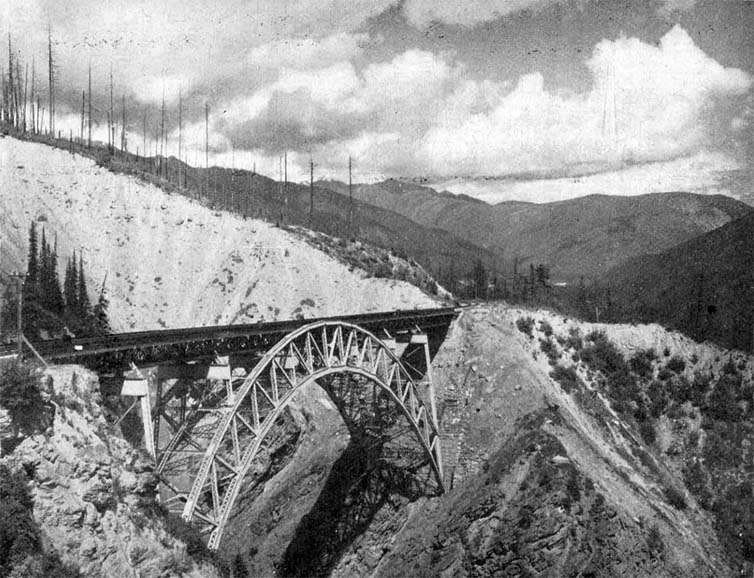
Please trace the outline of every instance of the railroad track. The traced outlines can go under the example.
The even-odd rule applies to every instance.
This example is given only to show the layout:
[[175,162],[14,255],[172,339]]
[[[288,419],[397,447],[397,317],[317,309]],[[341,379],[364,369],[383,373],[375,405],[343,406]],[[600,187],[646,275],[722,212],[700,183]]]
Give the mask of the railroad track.
[[[252,352],[272,345],[285,335],[305,325],[320,321],[343,321],[352,323],[381,336],[386,332],[399,339],[417,329],[430,334],[440,333],[444,335],[453,319],[458,315],[459,309],[450,307],[420,310],[408,310],[311,319],[302,319],[264,323],[197,327],[176,329],[120,333],[97,337],[49,340],[33,342],[33,346],[45,360],[57,363],[78,363],[100,369],[128,366],[131,362],[138,364],[194,359],[234,353]],[[14,355],[17,350],[17,345],[0,346],[0,357]]]

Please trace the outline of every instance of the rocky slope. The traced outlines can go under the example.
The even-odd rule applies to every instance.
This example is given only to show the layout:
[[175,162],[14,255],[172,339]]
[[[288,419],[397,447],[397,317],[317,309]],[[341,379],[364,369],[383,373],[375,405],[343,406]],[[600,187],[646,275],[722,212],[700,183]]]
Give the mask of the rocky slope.
[[111,302],[110,313],[116,330],[140,330],[268,320],[435,306],[435,301],[410,284],[388,279],[374,279],[327,256],[297,236],[265,222],[211,210],[180,195],[171,195],[129,176],[114,174],[98,166],[90,159],[41,144],[0,137],[0,267],[9,270],[24,270],[30,222],[36,220],[50,238],[57,236],[61,273],[65,258],[75,250],[83,258],[91,292],[100,287],[105,277]]
[[[244,563],[250,575],[325,576],[727,576],[752,570],[741,542],[721,525],[721,512],[741,501],[701,502],[687,466],[705,457],[704,438],[693,447],[684,437],[699,429],[704,410],[687,400],[674,409],[671,401],[650,421],[639,408],[649,411],[660,385],[674,392],[683,373],[690,383],[697,372],[714,375],[703,395],[711,407],[717,380],[732,354],[737,364],[751,368],[751,358],[694,341],[656,326],[582,324],[542,311],[517,310],[500,305],[465,310],[440,351],[434,365],[444,439],[444,458],[449,491],[441,497],[425,496],[399,484],[386,484],[348,434],[336,411],[315,390],[300,419],[294,457],[271,478],[246,515],[239,515],[233,532],[221,549],[224,556]],[[623,379],[604,360],[629,367],[628,360],[650,349],[658,353],[641,379],[630,368]],[[738,484],[724,481],[733,474],[710,461],[705,470],[723,496]],[[739,434],[739,448],[754,439],[748,430]],[[728,521],[728,526],[746,534],[746,527]],[[687,359],[682,370],[670,359]],[[740,379],[751,384],[750,369]],[[656,436],[647,434],[646,421]]]
[[0,464],[26,478],[33,503],[33,518],[39,528],[44,549],[58,556],[63,563],[83,576],[178,577],[209,578],[220,575],[211,562],[198,562],[185,543],[171,534],[162,516],[155,514],[154,491],[156,480],[152,473],[153,467],[146,455],[130,446],[106,420],[96,374],[75,366],[60,366],[46,371],[41,379],[43,400],[53,417],[45,429],[17,438],[4,429],[6,453],[0,460]]

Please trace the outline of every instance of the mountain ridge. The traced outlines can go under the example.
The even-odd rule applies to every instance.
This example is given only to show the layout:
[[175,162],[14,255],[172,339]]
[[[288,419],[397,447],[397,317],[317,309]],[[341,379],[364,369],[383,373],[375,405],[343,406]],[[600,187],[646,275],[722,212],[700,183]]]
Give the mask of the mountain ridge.
[[[451,198],[428,187],[412,184],[401,187],[393,181],[388,184],[358,185],[353,186],[354,198],[398,212],[424,225],[440,228],[494,252],[499,262],[510,269],[513,262],[549,265],[554,278],[574,283],[582,276],[594,280],[619,263],[632,257],[661,251],[705,233],[746,214],[754,214],[754,208],[725,195],[702,195],[684,192],[652,193],[631,197],[596,194],[552,203],[536,204],[527,202],[507,201],[494,205],[478,202],[468,202],[460,197]],[[329,186],[343,194],[347,194],[347,185],[329,182]]]

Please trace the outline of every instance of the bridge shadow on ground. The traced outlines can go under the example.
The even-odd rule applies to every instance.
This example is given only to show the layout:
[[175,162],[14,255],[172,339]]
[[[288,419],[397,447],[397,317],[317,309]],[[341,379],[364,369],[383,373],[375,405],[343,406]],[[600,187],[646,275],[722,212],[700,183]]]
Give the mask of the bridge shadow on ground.
[[283,557],[278,575],[289,577],[304,577],[327,576],[349,547],[370,525],[378,511],[389,503],[399,504],[403,498],[412,501],[426,494],[425,481],[417,472],[400,465],[389,463],[383,458],[381,444],[352,438],[351,442],[334,465],[314,507],[301,521]]
[[396,508],[407,501],[414,501],[420,497],[438,493],[439,488],[426,455],[418,442],[414,431],[396,409],[395,405],[369,384],[363,383],[356,387],[352,378],[347,386],[340,378],[323,385],[337,405],[350,433],[350,443],[334,464],[313,508],[301,520],[278,567],[278,575],[290,577],[327,576],[355,541],[370,525],[380,510],[387,505]]

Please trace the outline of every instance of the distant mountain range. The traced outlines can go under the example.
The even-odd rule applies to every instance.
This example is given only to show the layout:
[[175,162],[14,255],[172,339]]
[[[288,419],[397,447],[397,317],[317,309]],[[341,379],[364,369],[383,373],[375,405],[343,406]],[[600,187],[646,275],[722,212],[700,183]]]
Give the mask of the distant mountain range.
[[[428,187],[392,180],[375,184],[354,186],[354,195],[358,200],[399,213],[425,226],[442,229],[456,236],[493,252],[497,257],[498,263],[510,268],[515,258],[520,263],[549,264],[553,279],[574,283],[582,276],[592,281],[600,279],[607,271],[631,258],[646,254],[658,253],[713,230],[733,220],[754,212],[753,207],[723,195],[702,195],[678,192],[650,194],[632,197],[593,195],[565,201],[541,204],[512,201],[491,205],[469,197],[437,192]],[[322,186],[347,194],[347,184],[327,180]]]

